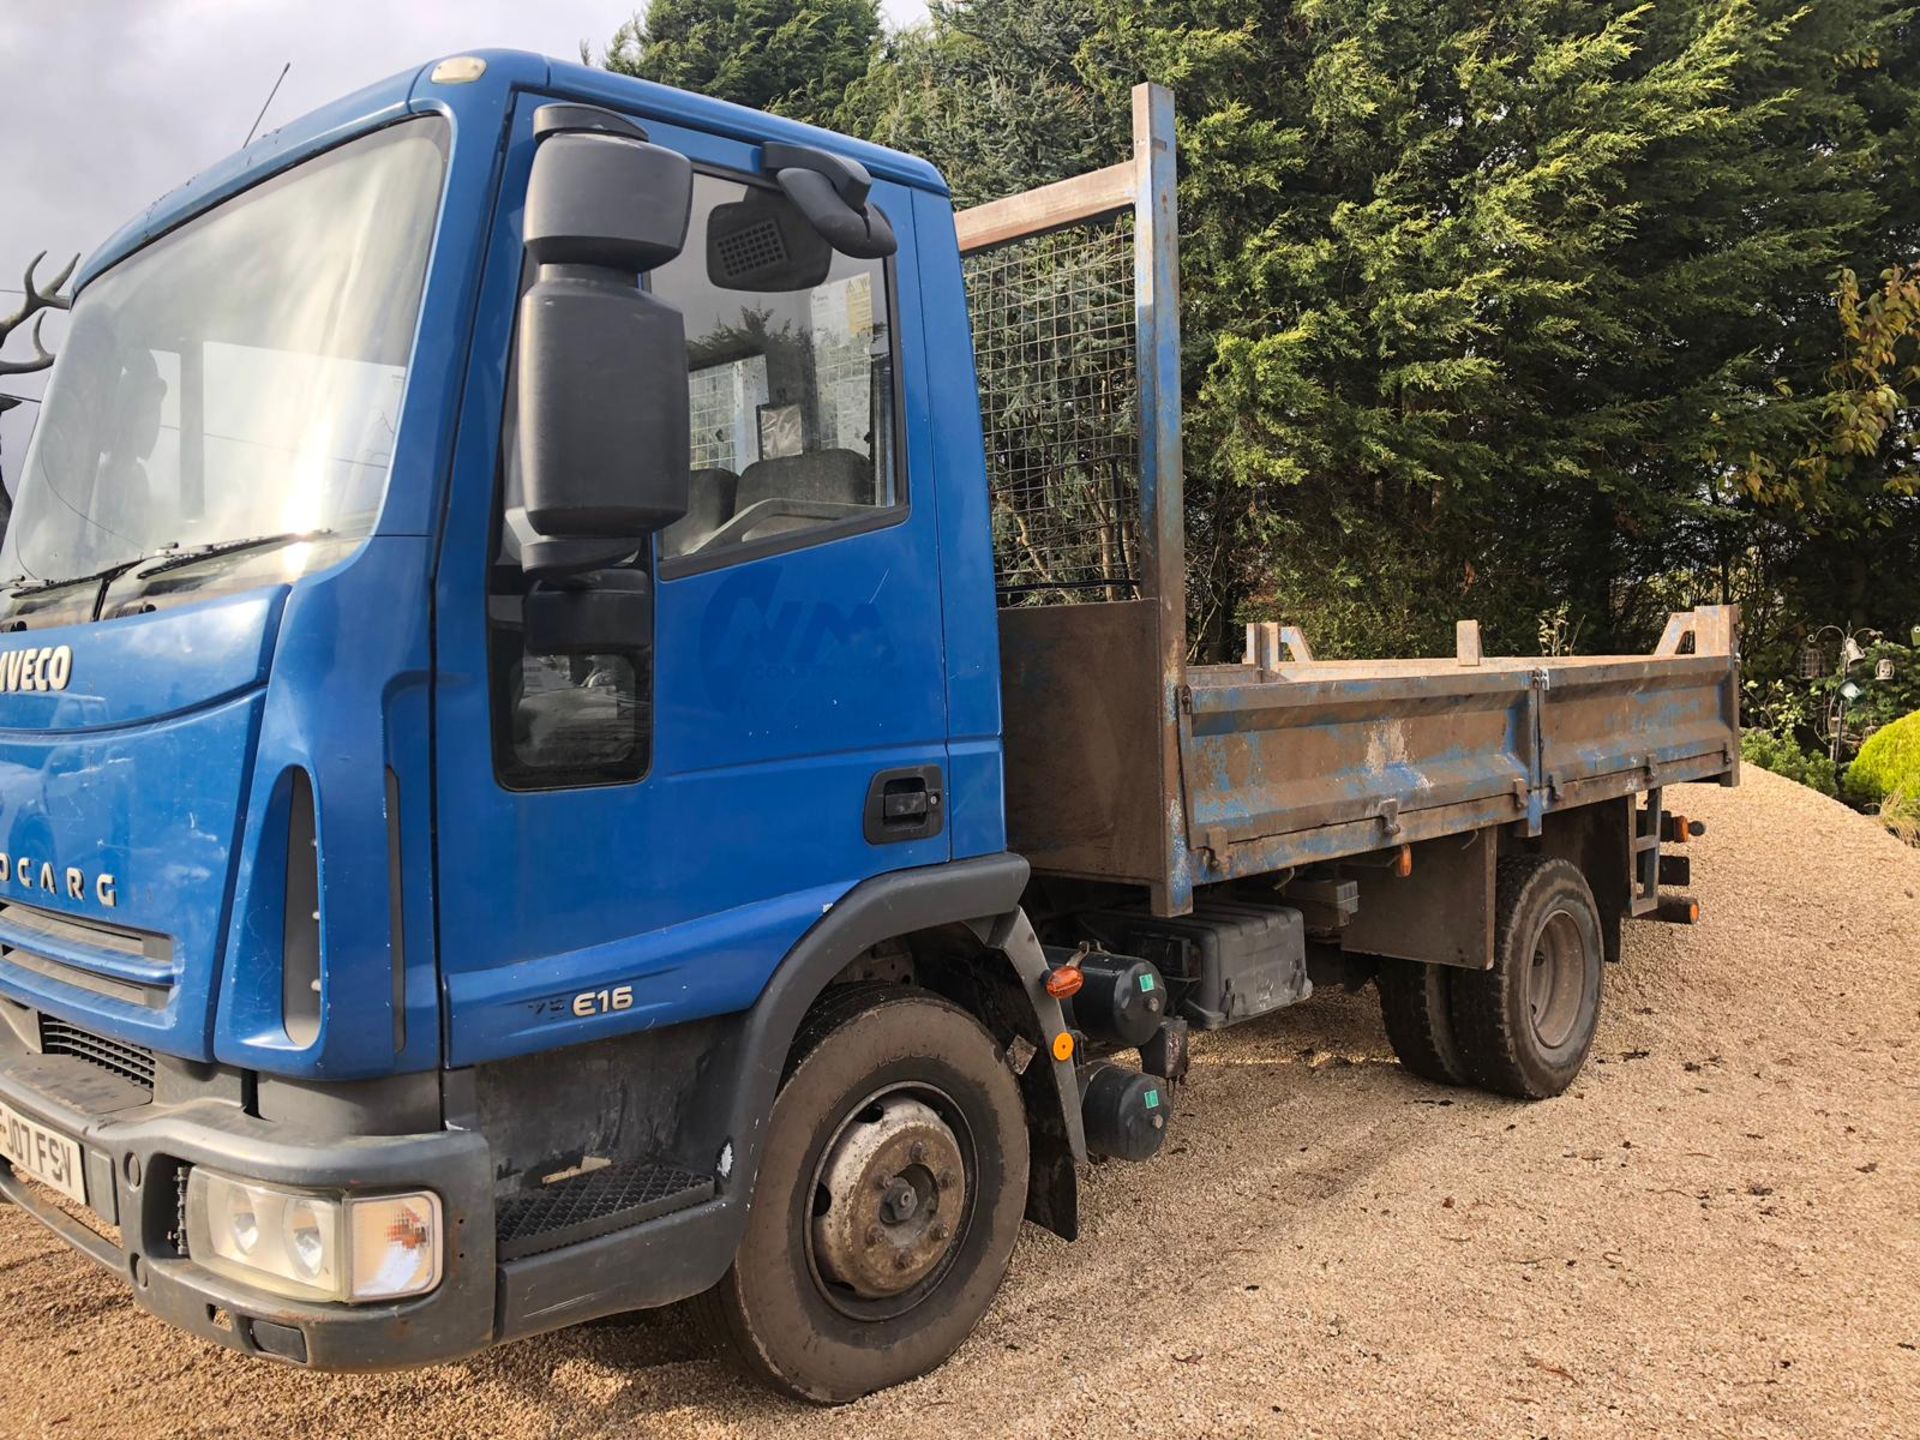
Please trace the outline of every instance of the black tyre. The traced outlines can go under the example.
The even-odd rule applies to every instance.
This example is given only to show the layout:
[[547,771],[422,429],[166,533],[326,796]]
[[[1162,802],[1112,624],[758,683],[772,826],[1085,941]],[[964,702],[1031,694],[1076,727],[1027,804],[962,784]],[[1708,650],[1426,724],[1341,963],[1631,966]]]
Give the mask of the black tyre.
[[1465,1084],[1470,1075],[1455,1036],[1451,1012],[1452,967],[1382,957],[1376,976],[1385,1030],[1402,1067],[1426,1079],[1445,1084]]
[[1497,874],[1495,965],[1488,971],[1461,970],[1451,978],[1451,1008],[1455,1036],[1470,1079],[1483,1088],[1520,1098],[1539,1099],[1561,1094],[1579,1073],[1591,1047],[1599,1018],[1604,950],[1600,917],[1589,886],[1578,868],[1567,861],[1530,856],[1501,860]]
[[838,1404],[921,1375],[941,1364],[970,1333],[1002,1282],[1022,1220],[1028,1183],[1028,1139],[1018,1084],[976,1019],[942,999],[893,986],[863,990],[829,1003],[805,1026],[771,1116],[745,1237],[728,1275],[698,1302],[703,1321],[760,1382],[804,1400]]

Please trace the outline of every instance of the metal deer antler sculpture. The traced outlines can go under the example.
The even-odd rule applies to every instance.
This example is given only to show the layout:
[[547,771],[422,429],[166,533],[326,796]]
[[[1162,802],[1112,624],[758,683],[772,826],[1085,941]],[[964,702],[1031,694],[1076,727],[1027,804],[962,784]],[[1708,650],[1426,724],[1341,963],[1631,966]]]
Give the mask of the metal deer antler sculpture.
[[11,334],[29,319],[36,317],[31,337],[34,355],[27,360],[7,360],[0,354],[0,376],[38,372],[51,367],[54,357],[45,348],[40,336],[46,310],[68,310],[72,300],[58,293],[70,277],[78,262],[78,254],[54,278],[48,291],[42,291],[36,283],[35,271],[47,252],[42,251],[28,264],[23,281],[24,298],[20,306],[12,315],[0,320],[0,349],[4,346]]
[[[31,318],[35,319],[31,335],[33,356],[20,360],[10,360],[0,353],[0,377],[43,371],[53,365],[54,357],[43,345],[41,330],[47,310],[68,310],[72,299],[59,293],[73,273],[80,257],[76,254],[43,291],[36,282],[35,271],[47,253],[42,251],[27,266],[23,283],[24,297],[20,306],[13,314],[0,320],[0,352],[14,331]],[[0,530],[4,530],[5,523],[10,513],[10,503],[4,491],[0,489]],[[21,403],[20,397],[0,393],[0,415]]]

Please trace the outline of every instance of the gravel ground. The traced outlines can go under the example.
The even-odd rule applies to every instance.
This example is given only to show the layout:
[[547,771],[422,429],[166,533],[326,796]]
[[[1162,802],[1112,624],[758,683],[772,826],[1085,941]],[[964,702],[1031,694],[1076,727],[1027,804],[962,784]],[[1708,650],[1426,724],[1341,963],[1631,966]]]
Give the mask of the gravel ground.
[[1028,1227],[1007,1286],[973,1340],[937,1375],[830,1415],[774,1399],[733,1378],[672,1313],[525,1342],[463,1364],[394,1377],[318,1377],[243,1359],[169,1331],[18,1211],[0,1208],[0,1432],[19,1435],[425,1436],[881,1436],[929,1422],[947,1435],[1920,1435],[1920,1077],[1913,1037],[1920,1004],[1920,854],[1813,792],[1753,771],[1741,792],[1691,787],[1670,803],[1711,826],[1693,850],[1700,927],[1630,926],[1625,964],[1610,969],[1601,1035],[1585,1076],[1565,1098],[1531,1106],[1418,1083],[1391,1062],[1371,994],[1329,996],[1202,1044],[1168,1152],[1149,1166],[1101,1165],[1085,1185],[1085,1238],[1071,1247]]

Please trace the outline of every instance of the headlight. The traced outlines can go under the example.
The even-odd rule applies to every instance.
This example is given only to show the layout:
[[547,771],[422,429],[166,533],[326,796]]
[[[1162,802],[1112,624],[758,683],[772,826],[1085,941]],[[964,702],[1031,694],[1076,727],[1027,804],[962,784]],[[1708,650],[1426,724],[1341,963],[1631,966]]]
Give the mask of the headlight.
[[439,1198],[430,1192],[348,1197],[311,1194],[233,1178],[197,1167],[189,1172],[186,1201],[186,1231],[190,1255],[209,1269],[291,1298],[360,1301],[388,1300],[426,1293],[440,1282],[442,1266],[442,1214]]

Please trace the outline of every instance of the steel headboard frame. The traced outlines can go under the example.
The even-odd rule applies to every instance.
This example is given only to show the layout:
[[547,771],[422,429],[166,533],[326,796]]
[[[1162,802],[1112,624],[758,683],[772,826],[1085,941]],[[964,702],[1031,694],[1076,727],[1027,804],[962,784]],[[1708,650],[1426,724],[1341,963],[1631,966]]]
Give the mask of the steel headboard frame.
[[[1181,723],[1187,651],[1181,407],[1177,175],[1173,96],[1167,88],[1143,83],[1132,91],[1133,156],[1126,162],[962,212],[955,218],[973,306],[1001,595],[1011,835],[1037,866],[1071,874],[1133,878],[1149,887],[1156,912],[1182,914],[1192,906],[1185,800],[1162,806],[1159,796],[1182,796]],[[1092,744],[1067,719],[1098,719],[1105,742]],[[1132,254],[1131,335],[1126,324],[1125,261],[1129,236]],[[1090,817],[1075,806],[1103,804],[1114,812]],[[1158,698],[1154,715],[1133,713],[1146,697]]]

